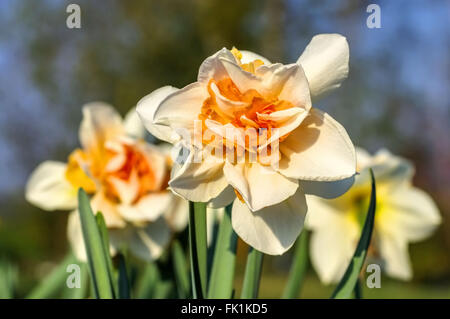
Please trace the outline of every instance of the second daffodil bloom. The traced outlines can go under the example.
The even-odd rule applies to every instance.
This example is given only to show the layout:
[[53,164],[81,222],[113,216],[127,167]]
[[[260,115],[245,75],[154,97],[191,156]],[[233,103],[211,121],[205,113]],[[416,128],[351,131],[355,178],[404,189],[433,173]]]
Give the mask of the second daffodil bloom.
[[260,55],[247,51],[222,49],[205,60],[200,66],[197,81],[181,89],[168,86],[158,89],[142,99],[138,104],[137,111],[149,131],[158,138],[175,144],[180,153],[172,172],[169,184],[173,191],[191,201],[209,203],[213,208],[233,203],[232,216],[232,225],[237,234],[251,246],[264,253],[275,255],[282,254],[292,246],[302,229],[307,208],[305,194],[315,194],[328,198],[339,196],[352,185],[356,168],[355,149],[344,128],[329,115],[313,107],[311,101],[339,86],[348,74],[349,49],[345,38],[337,34],[323,34],[314,37],[296,63],[286,65],[271,62]]
[[343,275],[353,254],[360,236],[369,203],[371,188],[369,168],[373,168],[376,184],[377,202],[372,242],[368,254],[369,259],[380,264],[389,276],[404,280],[411,279],[412,272],[408,254],[408,243],[419,241],[429,237],[442,220],[435,204],[428,194],[417,188],[412,186],[413,168],[409,161],[393,155],[386,150],[381,150],[373,156],[361,149],[357,149],[358,169],[360,173],[357,177],[354,185],[347,193],[337,199],[326,200],[312,196],[308,196],[309,212],[306,225],[312,230],[310,246],[311,261],[322,282],[331,283],[339,281]]
[[183,228],[187,222],[187,201],[167,190],[167,183],[170,170],[169,155],[162,149],[147,143],[143,139],[145,131],[136,113],[130,111],[124,122],[112,106],[102,103],[91,103],[83,106],[83,117],[79,131],[79,137],[82,148],[71,152],[67,163],[47,161],[39,165],[31,175],[26,188],[26,197],[29,202],[45,210],[73,210],[69,217],[68,226],[68,236],[77,257],[82,260],[86,258],[79,217],[77,210],[77,190],[82,187],[88,194],[92,195],[91,204],[93,211],[102,213],[109,231],[112,250],[126,245],[134,255],[146,260],[151,260],[159,257],[170,238],[170,227],[177,229]]

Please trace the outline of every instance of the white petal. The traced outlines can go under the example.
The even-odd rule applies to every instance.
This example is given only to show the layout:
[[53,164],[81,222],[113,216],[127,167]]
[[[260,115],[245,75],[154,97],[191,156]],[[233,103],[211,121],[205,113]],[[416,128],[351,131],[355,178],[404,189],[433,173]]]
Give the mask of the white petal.
[[346,38],[338,34],[320,34],[313,37],[311,41],[297,61],[303,68],[309,83],[311,96],[315,99],[340,86],[342,81],[347,77],[349,68],[349,47]]
[[408,243],[393,236],[385,235],[379,237],[378,243],[380,252],[383,262],[384,269],[389,276],[399,279],[406,280],[410,280],[412,277],[412,269],[409,258],[408,247]]
[[256,74],[262,78],[262,88],[254,87],[257,89],[264,95],[264,91],[270,95],[278,97],[279,100],[285,100],[293,104],[294,106],[303,108],[309,110],[311,106],[311,102],[309,85],[303,70],[301,66],[297,64],[291,64],[285,65],[278,63],[266,66],[265,65],[258,68]]
[[[70,213],[68,218],[67,231],[67,236],[73,252],[75,256],[78,260],[83,262],[87,262],[87,257],[85,245],[83,236],[82,231],[80,219],[78,209]],[[110,244],[110,252],[111,256],[115,256],[117,250]]]
[[211,200],[208,204],[209,209],[210,208],[220,208],[225,207],[232,203],[236,197],[236,194],[233,187],[232,186],[228,186],[215,198]]
[[172,143],[176,142],[179,138],[175,132],[169,127],[164,125],[159,125],[154,123],[154,116],[157,109],[161,102],[171,94],[179,90],[175,87],[169,86],[165,86],[154,91],[140,100],[137,105],[136,110],[140,117],[145,127],[151,134],[159,139]]
[[79,137],[82,147],[86,150],[98,149],[98,148],[103,147],[104,142],[115,138],[124,134],[125,132],[121,116],[111,105],[100,102],[92,102],[94,103],[89,103],[83,106],[83,118],[79,130]]
[[266,65],[270,65],[271,63],[268,59],[260,55],[250,51],[244,50],[239,50],[242,55],[241,62],[242,64],[246,64],[252,62],[253,62],[256,60],[260,60]]
[[262,85],[262,79],[259,77],[249,72],[245,71],[235,62],[230,61],[226,59],[220,59],[226,71],[233,82],[241,92],[245,92],[251,89],[255,89],[263,95],[269,92],[263,90]]
[[216,84],[213,82],[210,87],[213,92],[214,92],[216,101],[220,111],[224,113],[221,115],[230,117],[230,119],[234,119],[234,114],[238,112],[243,111],[248,107],[248,103],[236,101],[231,100],[222,95],[222,94]]
[[299,181],[300,186],[307,195],[313,195],[328,199],[332,199],[340,196],[347,192],[355,182],[355,176],[353,176],[342,180],[330,182],[316,181]]
[[36,168],[31,175],[26,185],[25,196],[28,202],[45,210],[70,210],[77,207],[77,189],[70,184],[65,178],[66,164],[61,162],[49,161],[45,161]]
[[242,164],[238,164],[234,165],[227,162],[224,167],[224,173],[228,182],[240,193],[251,211],[257,211],[267,206],[271,206],[279,203],[291,196],[296,192],[298,185],[297,181],[283,176],[272,169],[263,166],[258,163]]
[[236,63],[236,60],[234,56],[230,51],[225,48],[223,48],[217,52],[213,55],[204,60],[199,69],[198,77],[198,81],[206,85],[207,85],[210,79],[220,80],[228,76],[227,72],[224,67],[221,60],[227,60]]
[[338,282],[342,277],[355,250],[360,233],[359,226],[356,222],[349,218],[349,215],[332,206],[331,202],[312,196],[307,196],[308,210],[308,214],[306,222],[306,227],[312,230],[310,242],[310,250],[311,262],[321,281],[326,284]]
[[180,130],[187,130],[192,133],[195,121],[199,121],[198,116],[201,112],[201,110],[204,100],[209,96],[205,85],[196,81],[195,83],[190,84],[170,95],[160,103],[154,114],[154,123],[169,126],[176,132],[181,135]]
[[77,210],[70,213],[68,219],[67,230],[67,234],[70,245],[74,254],[78,260],[83,262],[87,262],[87,258],[84,241],[82,233],[81,224],[78,212]]
[[356,157],[354,147],[344,128],[328,114],[312,107],[309,115],[303,121],[298,128],[293,131],[285,140],[280,143],[281,157],[279,171],[286,176],[303,180],[322,181],[335,181],[348,178],[354,175],[356,171]]
[[125,165],[127,159],[126,152],[124,145],[117,140],[111,141],[112,140],[105,142],[105,148],[115,154],[111,159],[109,159],[105,166],[104,170],[107,172],[114,172],[118,170]]
[[196,158],[197,156],[195,152],[199,152],[192,150],[188,156],[185,162],[182,166],[174,165],[170,182],[169,183],[170,188],[176,193],[188,200],[196,202],[207,202],[216,197],[223,191],[228,184],[223,173],[223,167],[224,163],[212,157],[205,152],[199,163],[197,163]]
[[400,184],[412,182],[411,181],[414,174],[414,167],[412,163],[408,160],[392,154],[386,149],[382,149],[375,154],[372,158],[370,162],[368,162],[366,167],[370,167],[373,171],[378,184],[383,184],[390,189],[397,189]]
[[299,192],[287,200],[277,205],[271,206],[255,212],[250,211],[245,204],[236,199],[233,205],[232,212],[232,226],[241,239],[254,248],[266,254],[275,255],[281,255],[291,247],[302,230],[307,209],[304,193]]
[[98,192],[92,197],[91,202],[91,207],[94,213],[101,212],[104,217],[106,226],[108,227],[119,228],[125,227],[126,223],[120,214],[115,203],[108,199],[103,192]]
[[275,140],[280,138],[296,129],[310,113],[303,108],[297,107],[287,109],[283,110],[274,112],[270,114],[261,114],[257,113],[258,119],[266,120],[270,120],[274,122],[277,129],[277,133],[272,133],[271,138],[264,143],[258,146],[258,151],[266,147]]
[[188,223],[189,211],[189,206],[188,201],[179,196],[175,194],[172,194],[172,198],[170,208],[166,210],[165,216],[168,224],[173,230],[179,232],[186,228]]
[[131,172],[128,180],[124,180],[118,177],[112,176],[108,178],[108,182],[114,187],[117,192],[120,199],[121,203],[125,205],[129,205],[137,198],[139,191],[139,181],[137,173],[134,168]]
[[126,134],[135,138],[144,138],[145,136],[145,128],[137,112],[135,107],[133,107],[126,115],[123,122],[125,131]]
[[119,230],[114,230],[110,231],[110,237],[112,242],[115,247],[120,247],[123,245],[128,245],[131,253],[137,257],[147,261],[151,261],[159,258],[170,240],[170,230],[164,218],[161,218],[152,223],[150,223],[144,227],[134,227],[130,226],[125,229]]
[[170,207],[173,196],[169,191],[164,191],[157,193],[151,193],[142,197],[137,203],[132,205],[130,204],[119,205],[118,210],[121,215],[125,219],[129,222],[138,223],[154,221],[167,211]]
[[357,170],[359,171],[364,168],[369,166],[371,161],[372,161],[372,157],[369,152],[362,148],[356,146],[355,148],[357,160]]
[[383,234],[388,234],[392,237],[399,238],[405,241],[420,241],[430,236],[440,224],[442,219],[436,205],[429,195],[423,191],[417,188],[408,185],[404,185],[397,188],[383,198],[377,213],[376,226],[380,233],[380,237]]
[[294,106],[298,106],[308,110],[311,108],[311,98],[310,94],[309,85],[304,72],[301,66],[295,65],[292,71],[288,70],[289,76],[284,82],[283,88],[278,98],[281,100],[285,100],[291,102]]

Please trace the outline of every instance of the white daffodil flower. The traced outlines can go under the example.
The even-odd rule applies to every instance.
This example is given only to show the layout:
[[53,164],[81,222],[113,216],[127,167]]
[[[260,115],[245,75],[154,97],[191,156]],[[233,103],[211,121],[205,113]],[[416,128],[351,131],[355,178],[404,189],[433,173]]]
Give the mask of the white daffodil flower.
[[323,34],[314,37],[296,63],[285,65],[278,63],[273,64],[267,59],[252,52],[222,49],[204,61],[200,67],[197,81],[181,89],[168,86],[158,89],[145,97],[138,103],[137,110],[145,126],[154,136],[174,144],[180,152],[179,159],[173,168],[169,185],[174,192],[191,201],[198,202],[208,202],[211,207],[222,207],[233,202],[232,219],[233,228],[245,242],[264,253],[275,255],[282,254],[292,246],[302,229],[307,208],[305,194],[314,194],[328,198],[339,196],[352,185],[356,168],[355,149],[344,128],[329,115],[313,107],[311,101],[339,86],[348,74],[349,49],[345,37],[337,34]]
[[85,250],[77,208],[77,190],[81,187],[92,196],[91,205],[94,212],[102,212],[109,230],[112,250],[127,245],[133,254],[145,260],[151,260],[159,257],[170,238],[170,230],[181,230],[187,225],[188,209],[187,201],[167,190],[171,162],[165,151],[144,141],[145,130],[134,109],[128,113],[124,121],[112,106],[99,102],[87,104],[83,108],[83,117],[79,131],[79,137],[82,148],[74,150],[69,157],[68,163],[49,161],[42,162],[30,176],[26,188],[26,199],[31,203],[45,210],[72,210],[68,222],[68,237],[76,256],[81,260],[86,260]]
[[393,155],[386,150],[381,150],[372,156],[365,151],[357,148],[358,168],[360,174],[356,178],[355,183],[345,195],[332,200],[326,200],[313,196],[307,196],[309,211],[306,224],[307,228],[312,230],[310,246],[311,261],[322,282],[331,283],[338,282],[344,274],[358,242],[369,204],[371,188],[369,168],[373,169],[376,182],[377,202],[373,235],[368,257],[381,265],[389,276],[408,281],[412,276],[412,271],[409,259],[408,248],[409,243],[423,240],[432,234],[441,221],[441,217],[435,204],[428,194],[412,185],[412,178],[414,174],[413,166],[409,161]]

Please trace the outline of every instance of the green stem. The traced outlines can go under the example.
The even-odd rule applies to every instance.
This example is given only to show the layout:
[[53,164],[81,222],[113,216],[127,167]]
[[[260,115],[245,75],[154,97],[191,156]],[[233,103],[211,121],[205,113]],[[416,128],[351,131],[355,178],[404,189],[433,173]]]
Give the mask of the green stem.
[[287,284],[283,293],[282,298],[287,299],[293,299],[298,298],[308,266],[308,253],[309,233],[305,230],[303,230],[296,243],[292,266],[291,267],[288,279]]
[[263,258],[263,254],[259,251],[253,248],[250,248],[248,253],[246,266],[244,276],[243,286],[241,294],[241,299],[254,299],[258,297],[259,286],[260,282],[262,267]]
[[206,297],[207,277],[207,251],[206,216],[206,203],[199,203],[189,202],[189,239],[190,255],[191,275],[193,298],[202,299]]
[[227,299],[231,297],[232,293],[235,268],[235,262],[237,243],[237,234],[233,231],[231,223],[231,204],[226,209],[221,222],[216,243],[211,273],[208,290],[208,298],[216,298]]
[[358,278],[358,279],[355,286],[354,291],[355,299],[362,299],[363,297],[362,291],[361,278]]

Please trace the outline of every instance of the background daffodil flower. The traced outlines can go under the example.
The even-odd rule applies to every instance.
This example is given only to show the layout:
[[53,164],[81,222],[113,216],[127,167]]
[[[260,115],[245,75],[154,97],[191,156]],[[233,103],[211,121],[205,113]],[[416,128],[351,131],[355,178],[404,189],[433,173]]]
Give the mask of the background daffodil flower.
[[[302,229],[307,209],[305,194],[313,194],[331,199],[342,194],[352,185],[356,168],[356,160],[354,147],[344,128],[329,115],[313,107],[311,101],[338,87],[348,74],[349,49],[345,37],[337,34],[322,34],[314,37],[296,63],[285,65],[278,63],[273,64],[267,59],[253,52],[222,49],[205,60],[200,67],[197,81],[181,89],[168,86],[158,89],[142,99],[138,104],[137,110],[147,129],[158,138],[173,143],[184,154],[189,153],[182,161],[174,165],[169,183],[171,190],[189,200],[196,202],[207,202],[214,207],[224,206],[233,202],[232,223],[234,230],[245,242],[264,253],[275,255],[282,254],[292,246]],[[195,123],[200,121],[204,130],[211,132],[228,141],[224,131],[229,129],[242,143],[231,141],[230,148],[244,150],[246,160],[241,162],[211,154],[207,147],[211,142],[203,132],[200,138],[200,145],[184,135],[196,136]],[[248,147],[243,131],[249,128],[271,130],[277,129],[279,133],[279,161],[274,165],[265,163],[263,155],[274,151],[269,145],[275,137],[269,134],[269,138],[257,141],[256,162],[247,161],[247,155],[252,152]],[[199,155],[203,160],[198,163],[194,159]]]
[[309,212],[306,224],[312,231],[310,246],[311,261],[322,282],[331,283],[339,281],[344,273],[353,254],[359,238],[367,209],[370,196],[370,179],[369,168],[373,169],[376,181],[377,201],[374,230],[371,245],[368,253],[369,259],[380,264],[389,276],[405,280],[411,279],[412,273],[408,252],[408,243],[423,240],[431,235],[436,228],[441,222],[441,217],[435,203],[428,194],[412,185],[414,169],[410,162],[383,149],[372,156],[364,150],[357,148],[358,168],[359,173],[354,184],[347,193],[340,197],[332,200],[326,200],[313,196],[308,196]]
[[128,113],[124,121],[111,105],[100,103],[91,103],[83,106],[83,117],[79,131],[81,148],[73,151],[70,155],[67,163],[47,161],[39,165],[30,176],[26,189],[26,197],[29,202],[45,210],[72,210],[68,222],[68,236],[76,256],[82,260],[86,260],[85,251],[77,208],[77,190],[81,187],[92,196],[91,203],[94,212],[102,212],[106,224],[109,229],[112,251],[127,245],[134,255],[146,260],[158,258],[169,241],[171,229],[180,230],[187,225],[187,201],[167,190],[168,176],[171,164],[167,151],[143,141],[145,130],[134,110]]

